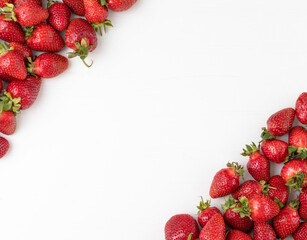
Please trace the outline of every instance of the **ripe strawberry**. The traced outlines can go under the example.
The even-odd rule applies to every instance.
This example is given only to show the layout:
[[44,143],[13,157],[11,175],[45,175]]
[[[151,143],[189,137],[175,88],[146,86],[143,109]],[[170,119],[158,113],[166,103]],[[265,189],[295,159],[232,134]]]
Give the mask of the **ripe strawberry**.
[[85,61],[86,56],[87,57],[89,52],[91,52],[96,48],[97,44],[97,39],[95,31],[91,25],[85,20],[80,18],[74,18],[70,23],[66,31],[65,38],[66,45],[70,48],[74,50],[74,52],[69,54],[68,58],[72,58],[78,56],[79,56],[84,63],[88,68],[92,65],[88,65]]
[[234,163],[229,163],[227,164],[227,168],[222,169],[216,173],[212,182],[210,189],[210,195],[212,198],[216,198],[220,197],[225,196],[232,193],[236,190],[239,185],[239,177],[243,175],[244,171],[242,166],[238,165],[238,163],[232,162]]
[[13,0],[0,0],[0,8],[2,8],[8,5],[6,4],[8,3],[13,3]]
[[252,230],[253,226],[253,222],[250,218],[249,216],[246,216],[238,211],[236,211],[236,208],[239,208],[238,203],[240,203],[233,200],[235,199],[231,197],[226,201],[225,199],[225,204],[222,205],[223,210],[225,211],[224,218],[225,223],[231,227],[232,228],[238,229],[244,232],[249,232]]
[[32,62],[29,58],[29,63],[27,63],[27,68],[28,72],[32,74],[37,75],[43,78],[52,78],[57,76],[62,73],[67,69],[69,64],[67,58],[63,56],[57,54],[51,53],[43,53],[36,58],[34,62]]
[[[16,119],[14,114],[9,109],[9,107],[5,106],[8,104],[3,104],[3,101],[0,105],[0,126],[0,132],[7,135],[11,135],[15,132],[16,128]],[[6,110],[7,109],[9,110]]]
[[198,238],[199,234],[199,230],[198,225],[195,219],[189,215],[187,214],[178,214],[180,215],[176,215],[169,219],[165,226],[165,240],[185,240],[189,239],[190,240],[194,240]]
[[280,210],[279,214],[273,219],[273,223],[274,229],[275,229],[278,236],[283,239],[290,235],[299,227],[300,221],[300,217],[297,211],[299,203],[297,199]]
[[49,1],[48,3],[49,9],[48,7],[49,16],[48,20],[49,24],[59,31],[64,31],[68,26],[70,21],[71,13],[71,12],[68,6],[64,3]]
[[30,35],[27,40],[27,45],[33,50],[44,52],[58,52],[62,50],[65,46],[64,40],[62,38],[59,34],[53,27],[48,24],[44,22],[42,23],[41,23],[36,27],[28,30],[28,34]]
[[248,234],[236,229],[234,229],[230,231],[227,236],[226,240],[253,240],[251,236],[249,235]]
[[71,10],[71,11],[77,15],[81,16],[85,16],[85,10],[83,0],[63,0],[63,1]]
[[307,186],[307,161],[299,159],[294,159],[284,165],[281,171],[281,176],[286,184],[286,185],[290,187],[290,192],[294,189],[298,191],[302,191],[299,189]]
[[205,203],[202,197],[201,198],[200,204],[197,208],[199,209],[198,216],[198,221],[202,228],[203,227],[204,227],[207,223],[214,215],[218,213],[221,214],[219,210],[215,207],[210,207],[210,205],[211,201],[206,201]]
[[18,51],[19,52],[23,55],[25,61],[27,61],[27,59],[28,57],[33,58],[33,54],[31,49],[27,46],[19,43],[14,42],[10,42],[8,46],[14,48],[14,50]]
[[276,234],[274,230],[268,222],[255,222],[254,227],[254,240],[276,240]]
[[[89,21],[97,32],[98,29],[100,29],[100,33],[102,34],[101,28],[104,24],[105,21],[108,16],[108,8],[105,6],[107,5],[106,0],[86,0],[88,1],[84,1],[85,12],[85,16],[88,22]],[[107,21],[108,23],[111,21]]]
[[270,177],[270,163],[268,159],[266,157],[259,153],[259,149],[254,142],[250,146],[246,145],[247,150],[243,149],[242,155],[245,156],[250,156],[247,165],[247,169],[254,179],[258,181],[264,180],[265,181],[269,181]]
[[2,91],[3,87],[3,83],[1,79],[0,80],[0,91]]
[[300,225],[293,234],[293,236],[294,240],[306,240],[307,232],[307,222],[302,222]]
[[108,7],[110,10],[119,12],[121,11],[125,11],[132,7],[137,1],[138,0],[107,0],[108,4]]
[[304,188],[300,194],[299,197],[300,205],[299,210],[299,214],[302,220],[306,221],[307,219],[307,188]]
[[239,186],[236,191],[232,193],[232,197],[237,200],[241,197],[245,196],[247,198],[251,197],[254,194],[261,194],[262,190],[261,185],[256,181],[252,180],[248,180]]
[[307,92],[303,92],[299,97],[296,102],[296,115],[298,119],[302,124],[306,125],[307,123]]
[[261,145],[261,149],[266,158],[276,163],[280,163],[286,161],[288,156],[288,147],[289,145],[285,142],[280,140],[274,139],[270,140],[267,140],[263,141]]
[[299,156],[303,159],[307,158],[307,130],[303,127],[299,126],[295,126],[297,127],[292,128],[289,134],[289,153],[290,157],[294,158]]
[[25,3],[29,3],[27,2],[33,3],[37,5],[42,6],[42,0],[14,0],[14,4],[16,8],[20,6]]
[[208,222],[205,227],[201,230],[199,237],[199,240],[224,240],[225,238],[225,223],[221,214],[215,214]]
[[275,175],[268,181],[269,187],[266,192],[269,197],[277,203],[280,207],[281,209],[286,204],[288,199],[289,193],[288,187],[286,186],[284,181],[282,177],[278,175]]
[[7,152],[9,148],[9,143],[5,138],[1,137],[0,137],[0,158],[2,158]]
[[25,35],[19,23],[12,21],[8,21],[4,19],[6,18],[4,14],[3,13],[0,17],[0,39],[1,39],[8,42],[13,42],[24,43],[25,41]]

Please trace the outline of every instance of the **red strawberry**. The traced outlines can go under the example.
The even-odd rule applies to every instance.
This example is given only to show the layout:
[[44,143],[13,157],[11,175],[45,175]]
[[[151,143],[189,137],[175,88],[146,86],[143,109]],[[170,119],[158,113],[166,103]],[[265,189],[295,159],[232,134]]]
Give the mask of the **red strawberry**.
[[62,38],[59,34],[53,27],[48,24],[44,22],[38,25],[34,30],[33,29],[29,30],[29,35],[32,30],[32,34],[27,40],[27,45],[32,49],[37,51],[48,52],[58,52],[62,50],[65,46],[64,40]]
[[63,0],[64,3],[70,8],[72,12],[80,16],[85,16],[85,10],[83,0]]
[[268,183],[269,185],[269,187],[267,191],[267,195],[278,204],[281,208],[286,204],[288,199],[289,193],[288,187],[286,186],[284,181],[282,177],[278,175],[276,175],[272,177]]
[[195,219],[189,215],[187,214],[178,214],[180,215],[176,215],[169,219],[165,226],[165,240],[185,240],[189,239],[190,240],[194,240],[198,238],[199,234],[199,230],[198,225]]
[[231,196],[227,201],[225,199],[225,204],[222,205],[222,207],[225,212],[224,217],[225,223],[231,227],[232,228],[238,229],[244,232],[249,232],[252,230],[253,226],[253,222],[250,218],[249,216],[243,216],[245,215],[235,210],[239,207],[238,204],[240,202],[236,202]]
[[67,69],[69,64],[67,58],[63,56],[57,54],[51,53],[43,53],[36,58],[34,62],[30,61],[27,66],[28,72],[32,74],[35,74],[43,78],[52,78],[57,76],[62,73]]
[[296,102],[296,115],[298,119],[302,124],[306,125],[307,123],[307,92],[303,92],[299,97]]
[[42,0],[14,0],[14,4],[16,8],[20,6],[25,3],[33,3],[37,5],[42,6]]
[[300,204],[299,213],[300,217],[305,221],[307,220],[307,188],[304,188],[300,194],[299,197]]
[[27,61],[27,59],[28,57],[33,58],[33,54],[31,49],[27,46],[19,43],[14,42],[10,42],[9,45],[9,47],[15,48],[13,49],[19,52],[23,55],[25,61]]
[[50,1],[48,4],[49,4],[49,10],[48,8],[49,13],[49,17],[48,20],[49,24],[59,31],[64,31],[68,26],[70,21],[71,13],[71,12],[67,5],[64,3]]
[[86,66],[90,67],[92,65],[89,65],[84,61],[86,57],[87,57],[89,52],[91,52],[96,48],[97,44],[97,39],[95,31],[91,25],[85,20],[80,18],[74,18],[70,23],[67,30],[66,29],[65,39],[66,45],[70,48],[74,50],[74,52],[69,54],[68,58],[72,58],[78,56],[79,56]]
[[244,196],[247,198],[251,197],[254,194],[261,194],[262,190],[261,185],[257,182],[253,180],[249,180],[240,185],[235,192],[232,193],[233,198],[238,200],[239,197],[243,197]]
[[280,140],[274,139],[272,140],[267,140],[263,141],[261,145],[261,149],[266,158],[276,163],[280,163],[286,161],[288,156],[288,144],[285,142]]
[[17,22],[4,20],[6,18],[4,14],[0,16],[0,39],[1,39],[8,42],[13,42],[24,43],[25,41],[25,36],[23,31],[21,27]]
[[5,138],[1,137],[0,137],[0,158],[2,158],[7,152],[9,148],[9,143]]
[[274,230],[268,222],[255,222],[254,227],[254,240],[276,240],[276,234]]
[[307,222],[302,222],[300,225],[293,234],[293,236],[294,240],[306,240],[307,232]]
[[289,150],[289,154],[292,158],[295,157],[301,156],[302,160],[303,159],[307,158],[307,130],[303,127],[299,126],[295,126],[297,127],[292,128],[289,134],[289,146],[290,144]]
[[246,145],[247,150],[243,149],[243,151],[242,155],[245,156],[250,156],[247,165],[247,169],[248,171],[252,176],[255,180],[260,181],[262,180],[267,181],[270,179],[270,163],[268,159],[266,157],[259,153],[259,149],[254,142],[250,146]]
[[299,227],[300,221],[300,217],[297,211],[299,203],[298,200],[292,202],[288,205],[281,209],[278,215],[273,219],[273,223],[274,229],[275,229],[278,236],[283,239],[290,235]]
[[6,89],[7,92],[6,95],[9,93],[9,98],[10,96],[12,101],[17,98],[21,98],[20,102],[19,102],[21,111],[22,110],[26,110],[27,109],[33,104],[37,97],[40,89],[41,84],[41,80],[39,77],[29,76],[23,81],[13,81],[9,83]]
[[13,0],[0,0],[0,8],[2,8],[8,5],[6,4],[8,3],[13,3]]
[[284,165],[281,171],[281,176],[286,184],[286,185],[290,187],[290,191],[291,193],[292,189],[297,189],[295,190],[300,191],[300,188],[305,187],[307,186],[307,161],[299,159],[296,159],[289,162]]
[[[0,132],[7,135],[11,135],[15,132],[16,128],[16,118],[14,114],[9,110],[2,110],[0,114]],[[0,109],[7,109],[4,105],[4,108],[2,103],[0,106]]]
[[221,214],[215,214],[208,222],[205,227],[201,230],[199,237],[199,240],[224,240],[225,238],[225,224],[223,218]]
[[253,240],[251,236],[249,235],[248,234],[236,229],[232,229],[234,230],[231,230],[227,236],[226,240]]
[[127,10],[133,6],[137,1],[138,0],[107,0],[108,4],[108,8],[112,10],[113,11],[118,11],[118,12]]
[[219,210],[215,207],[210,207],[210,205],[211,201],[208,201],[204,202],[202,196],[201,199],[200,204],[197,208],[199,209],[198,216],[198,221],[202,228],[203,227],[207,224],[207,223],[214,215],[218,213],[221,214]]
[[236,190],[239,185],[239,178],[241,175],[242,177],[244,172],[243,167],[233,162],[234,163],[229,163],[227,164],[227,168],[222,169],[216,173],[212,182],[210,189],[210,195],[212,198],[216,198],[220,197],[225,196],[232,193]]
[[3,83],[1,79],[0,80],[0,91],[2,91],[3,87]]

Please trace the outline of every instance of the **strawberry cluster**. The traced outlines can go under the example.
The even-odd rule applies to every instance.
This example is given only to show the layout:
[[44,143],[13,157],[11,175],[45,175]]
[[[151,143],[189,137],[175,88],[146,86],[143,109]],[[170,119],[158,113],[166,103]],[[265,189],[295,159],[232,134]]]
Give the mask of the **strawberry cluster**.
[[[16,114],[23,110],[28,109],[34,102],[39,94],[41,83],[41,78],[53,78],[64,72],[69,66],[68,58],[73,58],[79,56],[86,66],[90,67],[92,63],[88,64],[85,60],[89,53],[93,51],[97,45],[97,30],[102,36],[102,30],[106,31],[106,26],[112,26],[111,22],[107,19],[109,9],[113,11],[124,11],[129,9],[138,0],[62,0],[64,2],[48,1],[47,9],[44,9],[42,0],[0,0],[0,39],[4,41],[0,46],[0,132],[6,135],[10,135],[14,133],[16,129]],[[0,136],[0,159],[4,156],[9,148],[9,142],[4,138]],[[67,57],[61,55],[57,53],[63,50],[66,46],[73,50]],[[41,52],[37,57],[33,55],[33,51]],[[65,31],[65,37],[60,36],[62,31]]]
[[[211,200],[205,202],[202,197],[200,202],[197,222],[190,214],[178,214],[169,219],[165,226],[165,240],[172,240],[224,240],[253,240],[249,233],[253,230],[254,240],[270,240],[283,239],[291,235],[296,240],[307,240],[307,134],[307,129],[301,125],[307,125],[307,92],[303,92],[297,100],[295,108],[285,108],[270,116],[267,122],[267,128],[262,129],[261,140],[258,145],[254,143],[247,145],[242,154],[249,157],[247,164],[247,170],[254,180],[248,180],[240,184],[239,179],[244,173],[243,167],[235,162],[227,164],[227,168],[222,169],[215,174],[209,192],[211,199],[229,196],[221,207],[224,213],[215,207],[210,207]],[[280,175],[270,176],[271,165],[270,161],[279,164],[284,163]],[[282,136],[288,138],[288,142],[277,139]],[[300,124],[294,127],[295,116]]]

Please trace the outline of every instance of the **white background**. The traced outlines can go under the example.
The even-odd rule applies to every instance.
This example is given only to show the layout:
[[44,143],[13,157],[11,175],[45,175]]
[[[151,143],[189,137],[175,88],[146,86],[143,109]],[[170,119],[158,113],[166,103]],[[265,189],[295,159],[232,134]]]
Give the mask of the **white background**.
[[82,240],[86,239],[147,240],[164,239],[163,227],[168,218],[177,213],[196,214],[200,194],[208,198],[209,185],[216,171],[225,166],[228,161],[247,162],[240,154],[243,145],[252,141],[258,141],[261,128],[272,113],[284,107],[293,106],[299,94],[306,90],[307,68],[307,1],[276,1],[178,0],[158,1],[140,0],[132,9],[124,13],[109,13],[114,26],[99,42],[99,47],[90,57],[95,61],[92,68],[86,69],[78,59],[73,60],[68,71],[55,79],[45,79],[38,99],[32,108],[18,116],[18,128],[15,134],[8,138],[12,146],[7,156],[0,161],[0,238],[4,240]]

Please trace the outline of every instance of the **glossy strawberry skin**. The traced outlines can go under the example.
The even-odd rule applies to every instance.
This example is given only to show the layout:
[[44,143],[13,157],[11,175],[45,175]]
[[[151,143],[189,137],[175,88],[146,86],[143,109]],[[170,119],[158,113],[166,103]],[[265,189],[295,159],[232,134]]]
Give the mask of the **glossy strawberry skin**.
[[254,227],[254,240],[276,240],[276,234],[274,230],[268,222],[255,222]]
[[282,204],[286,204],[288,199],[289,194],[289,190],[285,183],[283,179],[280,175],[276,175],[272,177],[268,183],[272,188],[269,189],[268,194],[269,196],[273,201],[276,197]]
[[288,155],[288,143],[285,142],[277,139],[272,139],[274,140],[267,140],[263,141],[261,145],[261,149],[266,158],[276,163],[281,163],[285,161]]
[[58,2],[51,5],[48,10],[49,14],[48,23],[52,26],[57,30],[60,31],[64,31],[68,26],[70,21],[71,13],[71,12],[68,6],[64,3],[63,3]]
[[241,217],[239,212],[233,212],[232,209],[228,209],[225,213],[224,216],[224,220],[226,224],[232,228],[234,228],[247,233],[251,231],[253,227],[253,221],[247,216],[243,217],[243,218]]
[[199,240],[224,240],[225,238],[225,223],[221,214],[215,214],[209,221],[206,225],[201,231],[199,236]]
[[296,115],[298,119],[302,124],[306,125],[307,123],[307,92],[303,92],[299,97],[296,102]]
[[27,40],[27,44],[32,50],[44,52],[58,52],[62,50],[65,46],[64,40],[62,38],[59,34],[53,27],[48,24],[44,22],[38,25],[34,30],[32,34]]
[[198,221],[202,228],[203,227],[204,227],[212,217],[216,214],[221,214],[220,210],[218,208],[214,207],[210,207],[206,209],[201,211],[200,212],[198,215]]
[[6,135],[11,135],[15,132],[16,128],[16,119],[14,114],[10,111],[2,111],[2,113],[0,115],[0,132]]
[[85,11],[84,4],[83,0],[63,0],[63,1],[71,10],[71,11],[77,15],[81,16],[85,16]]
[[307,148],[307,132],[305,128],[301,126],[297,126],[293,128],[292,128],[289,134],[289,145],[299,148]]
[[86,0],[88,1],[84,1],[85,12],[85,16],[88,21],[92,23],[103,23],[106,19],[108,16],[108,9],[106,6],[102,6],[100,0]]
[[14,9],[17,19],[17,20],[22,26],[31,27],[37,25],[42,22],[46,20],[49,16],[49,15],[48,11],[44,8],[36,4],[29,2],[27,2]]
[[33,3],[39,6],[42,6],[42,0],[14,0],[14,4],[16,8],[20,6],[25,3]]
[[21,97],[21,101],[19,102],[21,106],[20,108],[21,110],[25,110],[29,108],[35,101],[38,95],[40,88],[41,84],[41,80],[40,77],[28,76],[25,80],[21,81],[13,81],[9,83],[6,89],[6,91],[10,93],[13,98],[16,98]]
[[299,214],[302,219],[302,220],[307,221],[307,188],[305,188],[302,190],[302,194],[301,192],[299,196],[300,205],[299,210]]
[[[295,159],[289,162],[284,165],[281,171],[281,177],[283,178],[284,182],[286,182],[292,177],[298,173],[301,172],[307,175],[307,166],[307,161],[299,159]],[[307,185],[307,184],[303,184],[305,185],[301,187],[306,187]],[[306,177],[304,180],[307,181],[307,176]]]
[[293,236],[294,240],[306,240],[307,232],[307,222],[302,222],[295,232],[294,231]]
[[248,234],[236,229],[232,229],[234,230],[231,230],[227,236],[226,240],[253,240],[251,236],[249,235]]
[[199,229],[196,221],[194,218],[187,214],[178,214],[169,219],[165,226],[165,240],[187,240],[190,234],[193,233],[191,240],[194,240],[198,238],[199,234]]
[[247,164],[247,169],[254,179],[258,181],[264,180],[265,181],[269,181],[270,177],[270,163],[268,159],[264,156],[258,152],[256,152],[252,155],[251,155]]
[[27,59],[28,57],[33,58],[33,54],[31,49],[27,46],[26,45],[14,42],[10,42],[9,45],[9,47],[13,47],[14,49],[15,50],[19,52],[23,55],[25,61],[27,61]]
[[125,11],[132,7],[137,1],[138,0],[107,0],[108,4],[108,8],[113,11],[122,12],[120,11]]
[[25,65],[22,54],[15,50],[10,50],[3,54],[0,58],[0,64],[1,72],[2,72],[8,76],[9,76],[16,79],[23,80],[26,78],[27,74],[26,66]]
[[238,187],[235,192],[232,193],[232,195],[234,199],[238,199],[239,197],[243,197],[244,195],[247,199],[248,198],[255,194],[261,194],[262,189],[261,188],[260,184],[256,181],[252,180],[249,180],[245,182]]
[[12,21],[8,21],[4,20],[5,16],[6,15],[1,15],[0,18],[0,39],[1,39],[8,42],[12,42],[25,43],[25,35],[20,25],[16,22]]
[[9,145],[10,147],[9,143],[5,138],[1,137],[0,138],[0,158],[4,157],[9,149]]
[[277,112],[270,117],[267,122],[267,128],[270,133],[275,136],[282,136],[286,134],[291,128],[294,120],[295,114],[295,110],[292,108],[287,108]]

